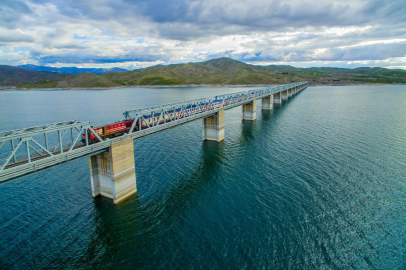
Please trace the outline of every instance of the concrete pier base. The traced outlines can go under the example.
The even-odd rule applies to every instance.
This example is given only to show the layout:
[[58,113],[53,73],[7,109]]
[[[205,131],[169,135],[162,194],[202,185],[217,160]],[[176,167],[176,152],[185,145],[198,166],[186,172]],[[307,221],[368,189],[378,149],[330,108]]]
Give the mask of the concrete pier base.
[[223,141],[225,136],[224,133],[224,110],[219,110],[215,115],[203,118],[202,120],[203,128],[203,140],[214,141],[218,142]]
[[112,199],[116,204],[131,196],[137,192],[134,156],[133,139],[127,139],[120,142],[117,142],[111,145],[108,152],[102,153],[89,157],[90,177],[91,180],[92,196],[95,197],[99,195]]
[[262,99],[262,109],[265,110],[272,110],[273,108],[273,95],[270,95],[270,96],[263,98]]
[[253,101],[242,106],[243,118],[243,120],[247,120],[251,121],[256,120],[256,100],[254,99]]

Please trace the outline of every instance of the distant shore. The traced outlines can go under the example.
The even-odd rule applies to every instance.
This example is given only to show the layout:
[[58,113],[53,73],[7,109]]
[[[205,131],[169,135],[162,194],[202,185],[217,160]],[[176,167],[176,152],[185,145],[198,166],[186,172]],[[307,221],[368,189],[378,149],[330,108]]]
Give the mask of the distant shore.
[[[49,91],[58,90],[103,90],[110,89],[133,88],[164,88],[187,87],[265,87],[270,85],[268,84],[249,84],[233,85],[211,84],[200,84],[198,85],[137,85],[113,87],[82,88],[77,87],[67,88],[20,88],[17,86],[0,86],[0,91],[19,91],[42,90]],[[348,84],[311,84],[308,86],[357,86],[366,85],[370,86],[377,85],[375,86],[384,85],[406,85],[406,83],[350,83]]]

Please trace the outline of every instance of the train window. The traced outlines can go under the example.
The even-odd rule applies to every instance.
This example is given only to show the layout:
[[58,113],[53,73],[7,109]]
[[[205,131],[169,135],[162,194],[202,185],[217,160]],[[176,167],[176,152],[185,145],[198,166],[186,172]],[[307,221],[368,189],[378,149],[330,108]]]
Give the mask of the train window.
[[126,123],[126,128],[130,128],[132,125],[132,123]]

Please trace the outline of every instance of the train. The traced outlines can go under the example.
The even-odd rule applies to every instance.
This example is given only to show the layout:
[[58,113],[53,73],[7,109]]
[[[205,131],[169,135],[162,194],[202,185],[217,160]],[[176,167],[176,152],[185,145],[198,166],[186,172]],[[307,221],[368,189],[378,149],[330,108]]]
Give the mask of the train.
[[[174,110],[168,111],[168,114],[165,114],[165,120],[162,118],[160,112],[153,115],[143,115],[143,119],[138,118],[137,123],[135,124],[133,132],[137,132],[140,128],[145,129],[157,125],[159,120],[159,124],[166,122],[170,122],[176,119],[180,119],[186,116],[181,112],[181,107]],[[129,119],[102,126],[97,127],[93,127],[93,129],[101,139],[105,140],[107,138],[113,138],[127,134],[130,130],[135,120],[136,119]],[[91,132],[87,132],[87,140],[89,144],[91,144],[99,142],[98,138]],[[216,99],[212,102],[214,108],[219,108],[223,104],[223,99]],[[188,113],[197,106],[195,105],[190,105],[185,108]],[[86,144],[86,133],[82,135],[82,142]],[[227,105],[231,98],[226,98],[223,106]],[[252,98],[255,91],[249,91],[248,93]],[[207,103],[205,105],[209,110],[209,104]],[[202,112],[201,108],[198,112]],[[152,121],[154,123],[152,126]]]

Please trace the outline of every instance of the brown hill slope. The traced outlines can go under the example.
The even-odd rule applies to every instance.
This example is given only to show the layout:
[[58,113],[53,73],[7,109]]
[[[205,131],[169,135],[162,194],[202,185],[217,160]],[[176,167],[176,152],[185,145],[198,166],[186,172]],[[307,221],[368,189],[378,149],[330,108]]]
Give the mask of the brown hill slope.
[[66,77],[61,80],[57,81],[46,81],[28,85],[23,85],[19,87],[23,89],[42,88],[108,88],[119,87],[121,86],[104,78],[100,76],[88,73],[84,73],[78,75],[70,76]]
[[181,85],[216,84],[221,85],[232,84],[236,85],[243,84],[269,84],[278,83],[274,76],[272,71],[264,67],[250,65],[227,58],[221,58],[198,63],[177,64],[165,66],[161,65],[153,66],[148,68],[122,73],[111,73],[102,75],[103,77],[122,85]]
[[3,65],[4,66],[0,66],[0,86],[16,86],[25,84],[29,84],[36,83],[42,81],[59,80],[65,77],[70,76],[68,75],[59,73],[51,72],[33,71],[20,68],[16,67]]

